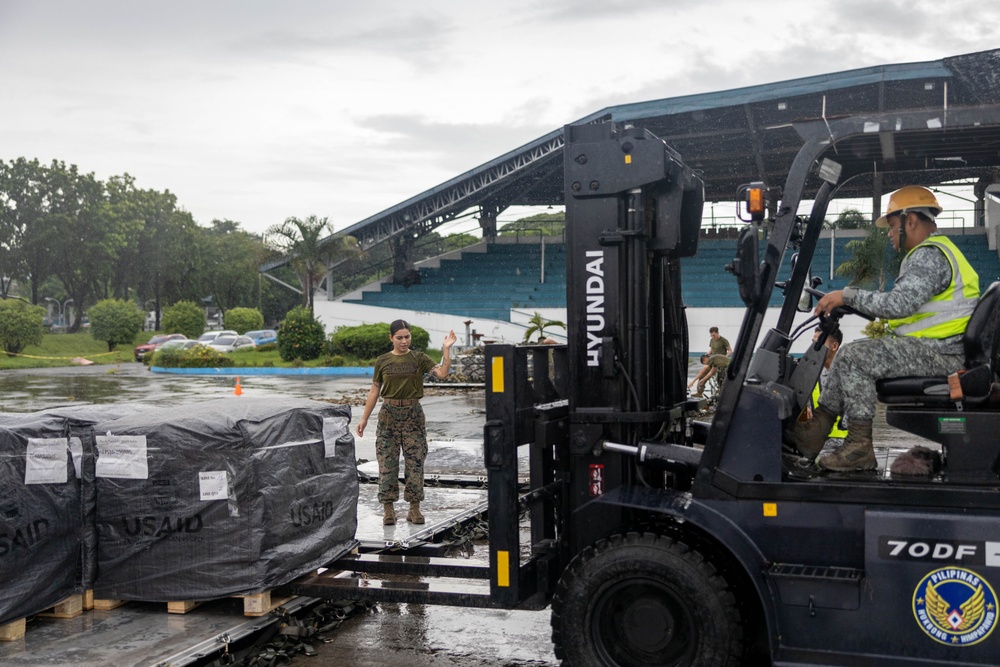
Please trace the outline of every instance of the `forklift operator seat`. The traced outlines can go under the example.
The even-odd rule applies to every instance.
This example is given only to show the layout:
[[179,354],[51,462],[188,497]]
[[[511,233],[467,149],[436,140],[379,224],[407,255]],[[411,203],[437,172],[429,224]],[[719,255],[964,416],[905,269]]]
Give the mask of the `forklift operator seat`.
[[1000,281],[992,283],[982,294],[970,318],[963,340],[966,358],[965,369],[949,377],[944,376],[887,378],[877,381],[876,386],[879,400],[889,405],[945,406],[972,407],[985,403],[990,396],[998,377],[1000,369]]

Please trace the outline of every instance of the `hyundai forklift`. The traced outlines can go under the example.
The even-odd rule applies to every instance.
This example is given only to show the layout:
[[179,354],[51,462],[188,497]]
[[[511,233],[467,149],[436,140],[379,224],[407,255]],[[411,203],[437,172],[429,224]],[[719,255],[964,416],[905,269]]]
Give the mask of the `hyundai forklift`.
[[[696,254],[704,200],[703,178],[649,130],[603,122],[565,127],[568,344],[562,345],[488,345],[483,460],[488,473],[489,565],[427,555],[358,553],[293,587],[306,596],[550,610],[555,655],[569,665],[1000,665],[1000,631],[996,630],[1000,564],[1000,396],[997,383],[1000,286],[986,287],[965,335],[966,370],[954,378],[913,376],[878,383],[889,424],[941,447],[942,470],[924,477],[893,478],[883,456],[878,472],[838,475],[803,472],[781,434],[805,408],[826,356],[823,341],[854,313],[847,307],[814,321],[811,303],[822,294],[810,268],[830,200],[860,183],[887,192],[906,184],[931,184],[1000,172],[1000,106],[897,112],[796,123],[802,145],[783,184],[748,184],[738,192],[742,228],[729,268],[746,310],[712,422],[698,421],[700,402],[687,397],[688,345],[680,259]],[[803,355],[791,354],[793,342],[819,325],[823,334]],[[519,486],[518,448],[529,450],[528,484]],[[780,302],[775,326],[763,330],[772,295]]]

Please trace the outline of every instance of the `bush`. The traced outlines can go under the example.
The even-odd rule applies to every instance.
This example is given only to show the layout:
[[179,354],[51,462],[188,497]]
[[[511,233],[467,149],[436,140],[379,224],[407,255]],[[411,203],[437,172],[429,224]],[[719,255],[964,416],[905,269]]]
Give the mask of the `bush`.
[[[390,324],[384,323],[379,323],[349,327],[340,327],[332,336],[333,352],[356,357],[360,359],[374,358],[393,349],[390,340]],[[411,324],[411,349],[425,350],[429,343],[429,333],[420,327]]]
[[87,309],[87,313],[90,323],[90,333],[95,340],[107,342],[109,352],[114,350],[118,344],[131,344],[142,329],[145,320],[145,316],[136,304],[128,301],[113,299],[104,299]]
[[154,354],[146,357],[151,360],[149,365],[167,368],[209,368],[232,367],[235,362],[224,354],[218,351],[203,345],[197,345],[186,350],[178,349],[156,350]]
[[225,313],[224,320],[225,328],[237,331],[240,335],[244,334],[248,331],[263,329],[264,319],[260,311],[255,308],[234,308],[229,310]]
[[206,322],[204,310],[194,302],[188,301],[180,301],[164,309],[161,324],[162,329],[164,333],[180,333],[191,339],[197,339],[205,330]]
[[269,352],[278,349],[277,343],[271,342],[273,343],[267,343],[257,346],[253,349],[257,352]]
[[280,357],[287,362],[294,360],[306,361],[317,359],[323,350],[325,336],[323,326],[308,309],[300,306],[289,311],[278,330],[277,344]]
[[30,345],[41,345],[44,333],[44,319],[47,313],[44,307],[32,305],[18,299],[0,299],[0,344],[9,356],[14,356]]

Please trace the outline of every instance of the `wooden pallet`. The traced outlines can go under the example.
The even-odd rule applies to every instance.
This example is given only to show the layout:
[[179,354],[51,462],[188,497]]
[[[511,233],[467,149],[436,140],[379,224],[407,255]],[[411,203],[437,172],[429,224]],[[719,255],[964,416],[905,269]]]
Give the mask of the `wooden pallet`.
[[[289,597],[272,598],[271,591],[263,591],[256,594],[231,596],[235,598],[242,598],[244,603],[244,616],[253,617],[263,616],[280,606],[285,604],[293,598]],[[168,601],[167,606],[167,612],[173,614],[185,614],[207,601]],[[94,599],[93,604],[94,610],[112,610],[127,603],[127,600]]]
[[[70,595],[60,602],[35,615],[41,617],[63,619],[73,618],[82,614],[84,610],[84,594]],[[26,618],[20,618],[0,626],[0,642],[14,641],[23,638],[26,632]]]

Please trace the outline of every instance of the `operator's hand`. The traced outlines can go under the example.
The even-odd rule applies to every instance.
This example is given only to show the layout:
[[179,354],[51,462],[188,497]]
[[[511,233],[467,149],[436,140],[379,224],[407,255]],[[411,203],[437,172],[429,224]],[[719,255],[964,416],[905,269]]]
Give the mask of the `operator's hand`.
[[359,437],[363,437],[365,427],[366,427],[368,419],[363,417],[359,421],[356,428],[356,432]]
[[443,343],[445,348],[449,348],[456,342],[457,338],[455,333],[452,329],[444,339]]
[[814,312],[817,315],[827,316],[836,308],[846,305],[843,298],[843,290],[835,290],[828,293],[820,299]]

